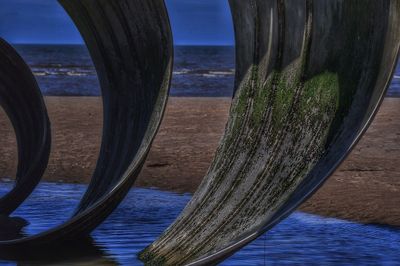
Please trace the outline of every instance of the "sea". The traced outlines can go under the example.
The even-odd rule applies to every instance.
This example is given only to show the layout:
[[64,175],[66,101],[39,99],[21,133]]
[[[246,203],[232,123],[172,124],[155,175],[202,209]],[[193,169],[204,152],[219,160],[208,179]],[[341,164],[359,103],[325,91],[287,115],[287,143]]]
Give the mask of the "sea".
[[[88,52],[85,46],[81,45],[14,45],[18,51],[30,66],[39,83],[41,89],[44,95],[53,96],[98,96],[101,94],[95,70]],[[175,57],[173,77],[170,96],[214,97],[231,97],[233,89],[235,69],[235,49],[231,46],[175,46]],[[400,66],[398,66],[395,72],[392,83],[388,91],[388,96],[395,97],[400,97]]]
[[[39,83],[41,89],[44,95],[53,96],[98,96],[101,94],[97,78],[96,72],[89,54],[85,46],[77,45],[16,45],[15,47],[31,68]],[[171,96],[192,96],[215,97],[232,97],[235,69],[235,55],[234,47],[224,46],[179,46],[174,48],[175,57],[172,86],[171,87]]]

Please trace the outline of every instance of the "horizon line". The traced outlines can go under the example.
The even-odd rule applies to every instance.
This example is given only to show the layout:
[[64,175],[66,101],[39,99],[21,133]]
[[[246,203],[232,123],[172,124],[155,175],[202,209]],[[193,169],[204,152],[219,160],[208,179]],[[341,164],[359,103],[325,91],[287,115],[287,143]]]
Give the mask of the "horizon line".
[[[12,45],[70,45],[81,46],[85,46],[85,43],[48,43],[30,42],[11,42]],[[224,47],[231,46],[235,46],[235,44],[211,44],[191,43],[186,43],[188,44],[183,43],[179,43],[177,44],[172,45],[175,46],[222,46],[220,47],[226,46]]]

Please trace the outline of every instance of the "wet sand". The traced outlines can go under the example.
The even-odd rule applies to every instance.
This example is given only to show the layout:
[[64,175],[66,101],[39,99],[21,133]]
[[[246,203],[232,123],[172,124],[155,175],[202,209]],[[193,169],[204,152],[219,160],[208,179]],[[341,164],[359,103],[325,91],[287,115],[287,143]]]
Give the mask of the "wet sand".
[[[365,136],[346,161],[317,193],[300,208],[305,212],[353,220],[365,223],[373,223],[400,226],[400,163],[400,125],[398,117],[400,116],[400,98],[386,98],[377,117]],[[166,115],[136,186],[151,187],[179,192],[193,192],[201,181],[209,165],[224,129],[231,100],[224,98],[206,98],[172,97],[169,102]],[[88,182],[95,166],[100,143],[102,120],[101,99],[97,97],[47,97],[46,102],[52,124],[53,147],[49,165],[44,177],[45,181],[77,183]],[[12,179],[16,168],[17,149],[11,125],[1,110],[0,115],[0,175],[4,181]]]

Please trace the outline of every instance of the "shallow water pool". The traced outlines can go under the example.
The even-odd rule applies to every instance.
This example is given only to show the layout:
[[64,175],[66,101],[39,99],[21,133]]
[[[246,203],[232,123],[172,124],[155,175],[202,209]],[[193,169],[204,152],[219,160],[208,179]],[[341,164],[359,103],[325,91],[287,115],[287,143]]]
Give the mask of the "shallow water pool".
[[[393,228],[359,224],[336,219],[327,218],[296,212],[268,233],[222,264],[225,265],[379,265],[400,265],[400,230]],[[92,235],[93,239],[89,240],[80,247],[78,254],[70,255],[66,252],[59,254],[43,251],[43,255],[33,259],[21,259],[17,261],[10,261],[0,258],[0,265],[142,265],[137,259],[137,253],[149,244],[170,224],[183,208],[192,195],[186,194],[178,194],[150,189],[132,189],[122,205]],[[14,215],[22,217],[30,222],[24,233],[31,234],[43,231],[59,224],[69,217],[86,189],[86,185],[42,183],[27,201]],[[12,183],[1,183],[0,194],[4,193],[11,188]]]

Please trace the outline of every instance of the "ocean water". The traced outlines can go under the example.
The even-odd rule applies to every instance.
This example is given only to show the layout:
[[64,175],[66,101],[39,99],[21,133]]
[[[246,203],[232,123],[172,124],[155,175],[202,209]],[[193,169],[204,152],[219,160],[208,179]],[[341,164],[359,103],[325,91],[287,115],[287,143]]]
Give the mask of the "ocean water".
[[[16,45],[16,48],[28,63],[38,80],[42,91],[45,95],[70,96],[82,95],[83,96],[99,96],[100,92],[97,77],[90,57],[85,46],[73,45]],[[235,65],[234,52],[234,47],[214,46],[176,46],[175,51],[174,73],[172,82],[171,93],[172,96],[178,96],[231,97],[234,81],[234,73]],[[400,67],[398,67],[388,94],[390,96],[400,97]]]
[[[85,46],[75,45],[16,45],[15,47],[30,66],[38,81],[41,89],[45,95],[68,96],[96,96],[100,95],[100,91],[95,69]],[[217,47],[207,46],[203,47],[191,46],[179,46],[175,48],[175,56],[173,82],[171,88],[171,95],[176,96],[203,96],[208,97],[223,96],[230,97],[232,93],[234,78],[234,47]]]
[[[232,266],[259,265],[400,265],[400,229],[359,224],[351,222],[296,212],[268,233],[261,237],[226,261],[221,265]],[[78,246],[66,246],[60,251],[52,251],[44,250],[38,253],[34,259],[19,258],[5,259],[4,254],[0,254],[0,265],[90,265],[138,265],[142,265],[136,254],[157,238],[157,237],[177,216],[191,197],[189,194],[178,194],[151,189],[134,188],[128,195],[120,207],[92,234],[92,238]],[[29,235],[41,232],[66,220],[73,211],[86,188],[86,185],[42,183],[29,199],[14,215],[27,219],[31,223],[24,232]],[[11,188],[12,183],[4,183],[0,188],[0,194],[4,193]]]

